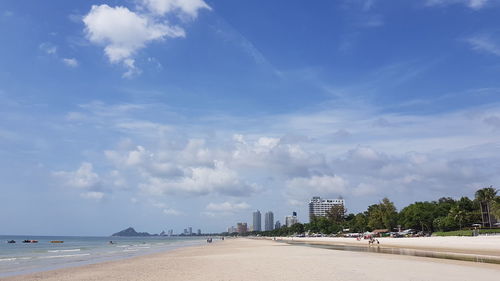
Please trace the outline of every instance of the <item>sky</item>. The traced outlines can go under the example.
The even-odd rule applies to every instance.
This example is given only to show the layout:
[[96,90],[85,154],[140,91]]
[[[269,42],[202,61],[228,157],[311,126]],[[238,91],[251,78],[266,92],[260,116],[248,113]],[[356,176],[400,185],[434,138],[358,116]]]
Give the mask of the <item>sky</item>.
[[77,235],[109,235],[130,226],[153,233],[171,229],[178,233],[189,226],[207,232],[220,232],[241,221],[251,223],[253,210],[273,211],[276,220],[297,211],[300,222],[308,222],[308,200],[313,196],[345,199],[348,212],[358,213],[387,196],[400,209],[413,202],[449,197],[473,196],[477,189],[492,185],[498,188],[500,175],[500,1],[492,0],[324,0],[310,1],[288,0],[263,1],[253,0],[51,0],[1,0],[0,5],[0,209],[0,234]]

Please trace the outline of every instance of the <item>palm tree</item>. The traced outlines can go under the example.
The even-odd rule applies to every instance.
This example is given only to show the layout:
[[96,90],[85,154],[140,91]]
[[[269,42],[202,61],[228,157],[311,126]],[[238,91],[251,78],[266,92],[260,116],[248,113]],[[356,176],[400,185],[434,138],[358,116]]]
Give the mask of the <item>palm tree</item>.
[[484,188],[477,190],[475,194],[475,198],[479,201],[481,210],[483,227],[487,225],[489,227],[493,226],[492,225],[491,217],[490,212],[490,203],[495,199],[497,194],[497,190],[491,186],[490,187]]
[[455,221],[456,222],[458,222],[460,231],[462,228],[462,223],[466,216],[466,212],[465,211],[460,209],[458,206],[455,206],[451,208],[449,212],[452,217]]

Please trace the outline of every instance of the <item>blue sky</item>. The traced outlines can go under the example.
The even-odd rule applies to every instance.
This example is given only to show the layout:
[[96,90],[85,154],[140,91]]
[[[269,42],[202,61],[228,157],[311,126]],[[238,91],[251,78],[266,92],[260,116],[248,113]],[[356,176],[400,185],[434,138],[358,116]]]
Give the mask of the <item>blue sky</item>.
[[403,1],[354,0],[328,1],[229,1],[207,0],[25,1],[4,0],[0,4],[0,149],[0,212],[0,234],[106,235],[129,226],[155,233],[169,229],[179,232],[188,226],[218,233],[239,221],[251,221],[252,210],[273,211],[277,220],[296,210],[301,221],[307,221],[307,201],[311,196],[344,197],[350,212],[358,212],[387,196],[400,208],[415,200],[433,200],[443,196],[472,196],[477,188],[498,184],[500,177],[500,1],[490,0],[425,0]]

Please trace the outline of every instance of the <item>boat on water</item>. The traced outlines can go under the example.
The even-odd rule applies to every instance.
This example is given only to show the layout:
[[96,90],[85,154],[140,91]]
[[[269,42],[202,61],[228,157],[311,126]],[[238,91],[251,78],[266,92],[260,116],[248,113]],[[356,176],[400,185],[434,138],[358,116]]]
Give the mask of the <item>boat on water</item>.
[[64,243],[64,241],[58,240],[52,240],[54,241],[50,241],[50,243]]
[[23,243],[38,243],[38,240],[24,240]]
[[10,240],[6,242],[11,244],[13,243],[16,243],[16,241],[14,240]]

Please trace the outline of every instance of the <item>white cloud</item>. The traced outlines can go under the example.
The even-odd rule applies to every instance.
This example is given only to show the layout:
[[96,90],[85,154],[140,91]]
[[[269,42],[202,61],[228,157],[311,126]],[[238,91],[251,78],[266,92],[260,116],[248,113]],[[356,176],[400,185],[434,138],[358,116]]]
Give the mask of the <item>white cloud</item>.
[[286,184],[289,189],[296,191],[305,191],[309,194],[339,195],[345,194],[347,190],[348,182],[341,177],[337,176],[322,175],[320,176],[314,176],[307,178],[295,178],[288,180]]
[[172,26],[165,22],[160,22],[150,17],[131,11],[125,7],[112,7],[104,4],[102,5],[93,5],[89,13],[83,19],[87,39],[93,43],[104,46],[105,53],[111,63],[122,63],[128,70],[124,76],[129,76],[138,72],[133,58],[137,51],[143,48],[150,42],[157,40],[161,40],[167,37],[173,38],[184,37],[185,33],[183,29],[177,26]]
[[240,180],[237,172],[228,168],[223,162],[214,161],[214,167],[187,167],[184,172],[185,176],[177,178],[164,178],[152,176],[148,177],[148,182],[140,185],[142,189],[151,194],[158,194],[156,195],[183,193],[193,195],[204,195],[213,193],[234,196],[242,196],[249,195],[257,191],[257,187],[253,185]]
[[103,192],[91,191],[89,192],[81,193],[80,195],[82,198],[89,199],[97,200],[98,201],[104,198],[105,194]]
[[206,210],[210,211],[219,212],[233,212],[237,211],[246,210],[250,208],[250,205],[245,202],[233,203],[229,202],[225,201],[227,202],[219,203],[210,203],[206,206]]
[[494,40],[492,35],[488,34],[479,34],[466,39],[466,40],[471,46],[473,50],[480,52],[488,53],[493,55],[500,56],[500,45],[499,41]]
[[472,9],[478,10],[484,7],[489,3],[493,1],[489,0],[427,0],[426,3],[429,6],[442,6],[454,4],[462,4]]
[[98,174],[93,171],[93,165],[87,162],[83,162],[79,168],[75,171],[58,171],[53,173],[54,176],[63,180],[64,184],[70,187],[78,188],[83,189],[90,189],[94,188],[99,185],[101,180]]
[[79,65],[78,61],[74,58],[63,58],[62,60],[64,64],[65,64],[70,67],[77,67]]
[[179,211],[171,208],[166,208],[168,209],[163,209],[163,211],[162,211],[165,215],[169,215],[176,216],[182,215],[182,212]]
[[[216,197],[223,202],[234,204],[234,197],[251,195],[260,196],[273,195],[292,205],[302,203],[314,195],[334,196],[341,195],[349,199],[356,198],[352,204],[366,204],[375,197],[388,196],[398,202],[405,202],[416,196],[420,200],[431,200],[443,195],[454,196],[466,194],[479,186],[493,183],[500,180],[497,172],[500,168],[499,125],[500,108],[496,105],[435,115],[381,114],[370,108],[357,111],[335,110],[262,117],[255,120],[238,120],[238,128],[213,125],[213,133],[204,134],[207,124],[196,120],[188,127],[162,124],[139,126],[131,126],[126,130],[116,124],[142,124],[147,121],[133,117],[139,112],[154,112],[152,105],[143,105],[139,111],[133,105],[119,106],[96,104],[86,114],[87,118],[81,120],[81,129],[88,121],[89,129],[98,125],[103,130],[116,131],[130,140],[120,142],[114,150],[105,150],[104,164],[111,164],[110,170],[116,170],[126,182],[121,184],[132,187],[131,192],[152,198],[174,195],[200,196],[206,199]],[[110,173],[100,172],[100,183],[113,183]],[[349,128],[348,139],[337,136],[341,128]],[[159,125],[169,127],[160,138],[157,129]],[[216,213],[217,205],[212,205],[204,214]],[[391,126],[374,126],[377,120],[383,120]],[[142,141],[142,145],[135,144],[131,140]],[[232,120],[228,117],[222,120]]]
[[179,12],[188,16],[192,18],[196,18],[198,14],[198,10],[204,9],[211,10],[210,6],[206,4],[203,0],[139,0],[139,2],[154,14],[163,16],[164,15],[173,12]]

